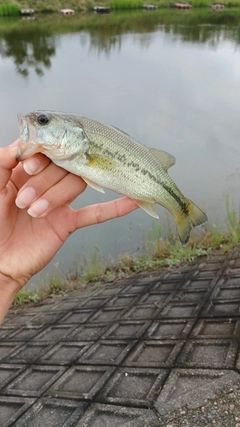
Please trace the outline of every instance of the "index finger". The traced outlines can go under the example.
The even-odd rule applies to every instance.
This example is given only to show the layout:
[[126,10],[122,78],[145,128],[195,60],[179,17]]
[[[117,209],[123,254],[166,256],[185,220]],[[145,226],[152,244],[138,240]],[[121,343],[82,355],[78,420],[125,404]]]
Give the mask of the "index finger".
[[97,224],[119,217],[123,216],[129,213],[134,210],[140,208],[134,201],[127,197],[122,197],[124,198],[119,198],[109,202],[101,203],[85,207],[75,211],[75,229],[82,228],[91,225]]

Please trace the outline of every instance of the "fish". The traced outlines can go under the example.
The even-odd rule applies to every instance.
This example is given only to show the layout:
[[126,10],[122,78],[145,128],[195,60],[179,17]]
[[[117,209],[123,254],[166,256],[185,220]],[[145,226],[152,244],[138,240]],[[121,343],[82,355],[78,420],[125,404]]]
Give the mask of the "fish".
[[50,158],[52,162],[68,171],[81,177],[86,183],[97,191],[104,192],[103,187],[127,196],[133,200],[137,205],[154,218],[159,218],[156,208],[156,204],[161,205],[172,214],[176,222],[179,239],[184,246],[188,243],[192,228],[207,222],[207,215],[189,199],[184,196],[168,173],[168,169],[175,164],[175,158],[165,151],[145,146],[126,133],[113,126],[104,124],[96,120],[76,114],[38,110],[24,115],[18,114],[19,126],[19,141],[17,158],[21,162],[36,153],[40,152]]

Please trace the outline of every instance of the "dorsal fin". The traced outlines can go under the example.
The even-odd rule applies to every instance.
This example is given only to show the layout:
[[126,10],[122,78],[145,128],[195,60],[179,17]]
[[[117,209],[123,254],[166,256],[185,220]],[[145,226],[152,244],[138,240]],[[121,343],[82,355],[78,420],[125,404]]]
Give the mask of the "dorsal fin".
[[172,166],[174,165],[176,161],[175,157],[168,153],[162,150],[160,150],[153,148],[149,148],[150,152],[159,160],[166,171]]

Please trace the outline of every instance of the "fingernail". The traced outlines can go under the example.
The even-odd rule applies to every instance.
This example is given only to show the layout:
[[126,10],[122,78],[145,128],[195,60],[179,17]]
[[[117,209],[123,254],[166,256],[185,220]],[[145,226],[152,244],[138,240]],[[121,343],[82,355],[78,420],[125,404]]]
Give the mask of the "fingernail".
[[35,218],[41,215],[48,209],[49,205],[48,201],[44,199],[39,199],[41,200],[37,200],[27,211],[29,215]]
[[36,195],[35,189],[31,187],[27,187],[22,191],[20,192],[15,201],[16,206],[21,209],[23,209],[30,205],[33,201],[35,199]]
[[34,158],[29,158],[28,160],[24,161],[23,166],[24,169],[27,174],[32,175],[38,173],[41,169],[41,165],[40,161],[36,158],[32,157]]

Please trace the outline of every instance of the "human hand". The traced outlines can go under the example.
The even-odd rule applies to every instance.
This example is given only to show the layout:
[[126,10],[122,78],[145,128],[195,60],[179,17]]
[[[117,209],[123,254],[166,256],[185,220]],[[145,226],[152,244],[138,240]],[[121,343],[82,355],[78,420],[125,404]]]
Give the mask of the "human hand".
[[47,265],[66,240],[69,235],[77,229],[90,225],[100,223],[124,215],[138,207],[133,201],[126,197],[109,202],[85,207],[75,211],[69,205],[75,198],[85,190],[86,184],[82,179],[54,165],[48,158],[41,154],[37,154],[21,163],[16,161],[17,148],[16,143],[8,147],[0,148],[0,280],[0,323],[15,295],[27,282],[31,277]]

